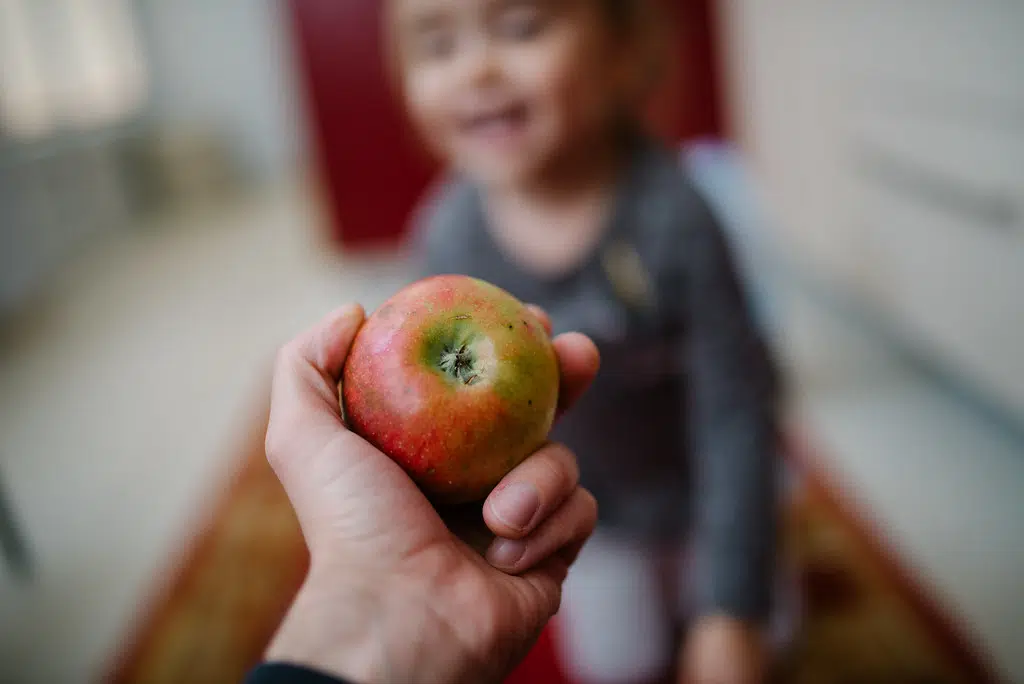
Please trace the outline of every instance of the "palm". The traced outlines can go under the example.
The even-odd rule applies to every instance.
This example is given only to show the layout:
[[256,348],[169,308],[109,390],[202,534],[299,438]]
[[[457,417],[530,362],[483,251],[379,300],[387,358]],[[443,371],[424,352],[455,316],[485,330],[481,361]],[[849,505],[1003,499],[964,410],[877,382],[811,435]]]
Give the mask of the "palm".
[[346,432],[345,439],[333,439],[327,448],[336,452],[327,459],[337,464],[337,471],[330,480],[330,485],[322,490],[325,499],[322,514],[327,516],[331,534],[331,543],[364,544],[380,548],[366,549],[346,549],[364,554],[368,550],[372,555],[366,556],[388,563],[402,559],[428,546],[447,541],[450,535],[431,505],[400,467],[362,439]]
[[[331,529],[329,542],[340,557],[369,558],[406,590],[436,597],[435,605],[447,608],[435,611],[436,629],[447,631],[474,662],[494,673],[507,671],[507,665],[522,656],[520,644],[529,644],[553,611],[551,589],[546,577],[509,575],[491,566],[480,554],[493,537],[484,525],[478,504],[437,511],[401,469],[367,442],[353,435],[351,440],[333,440],[328,448],[339,451],[328,458],[340,467],[323,493],[331,504],[319,529]],[[527,632],[509,639],[508,631],[512,624]],[[564,574],[565,562],[551,569],[557,575]],[[486,678],[489,673],[477,672],[476,676]]]

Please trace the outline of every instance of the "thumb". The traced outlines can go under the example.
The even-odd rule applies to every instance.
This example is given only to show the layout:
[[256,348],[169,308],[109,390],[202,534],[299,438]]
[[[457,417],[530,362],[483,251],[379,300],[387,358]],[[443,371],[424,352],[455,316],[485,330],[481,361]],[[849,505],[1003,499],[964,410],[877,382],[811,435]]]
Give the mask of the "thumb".
[[275,365],[271,397],[271,408],[266,440],[268,458],[280,476],[310,454],[314,453],[346,429],[341,417],[338,393],[338,381],[352,343],[365,317],[363,310],[358,304],[351,304],[337,310],[287,344],[279,351]]

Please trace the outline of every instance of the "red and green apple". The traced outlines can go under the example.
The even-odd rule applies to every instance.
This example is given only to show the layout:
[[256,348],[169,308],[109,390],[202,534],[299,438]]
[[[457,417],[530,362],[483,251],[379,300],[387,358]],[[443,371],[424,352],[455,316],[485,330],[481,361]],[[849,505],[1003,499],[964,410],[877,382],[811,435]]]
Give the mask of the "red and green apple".
[[555,416],[559,390],[559,371],[554,349],[542,323],[524,304],[502,289],[478,279],[451,275],[427,278],[404,288],[375,311],[362,326],[351,348],[342,376],[343,411],[349,427],[400,464],[427,495],[439,503],[459,503],[481,499],[510,471],[546,441]]

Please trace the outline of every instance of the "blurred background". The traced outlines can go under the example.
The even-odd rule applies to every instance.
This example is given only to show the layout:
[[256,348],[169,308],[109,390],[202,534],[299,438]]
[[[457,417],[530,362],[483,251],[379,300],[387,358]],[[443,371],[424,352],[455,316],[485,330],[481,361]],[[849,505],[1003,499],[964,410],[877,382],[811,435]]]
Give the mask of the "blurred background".
[[[414,145],[381,65],[377,0],[0,0],[0,542],[0,681],[153,680],[219,658],[202,648],[234,643],[250,658],[281,603],[229,594],[208,566],[245,533],[223,522],[259,442],[273,353],[278,345],[333,306],[355,299],[371,309],[411,277],[402,241],[408,213],[437,169]],[[787,418],[794,482],[812,481],[831,503],[833,527],[805,527],[790,560],[806,589],[804,654],[845,616],[851,665],[831,651],[814,681],[1024,681],[1024,276],[1024,5],[1006,0],[860,0],[678,0],[677,62],[653,114],[724,222],[791,382]],[[867,616],[834,601],[850,585],[896,597]],[[251,590],[286,598],[294,572]],[[195,621],[170,619],[189,596]],[[916,625],[907,638],[886,630],[902,619]],[[231,575],[236,592],[261,565]],[[237,638],[218,616],[251,631]]]

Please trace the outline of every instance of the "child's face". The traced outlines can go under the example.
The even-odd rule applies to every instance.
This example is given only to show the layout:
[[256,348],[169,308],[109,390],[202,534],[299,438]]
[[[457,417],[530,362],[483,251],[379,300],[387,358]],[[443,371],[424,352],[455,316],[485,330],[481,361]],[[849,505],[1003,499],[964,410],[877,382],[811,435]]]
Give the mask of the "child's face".
[[612,34],[596,0],[394,0],[394,19],[406,101],[413,119],[430,145],[449,162],[481,183],[505,185],[526,182],[556,164],[563,154],[589,149],[609,128],[618,77]]

